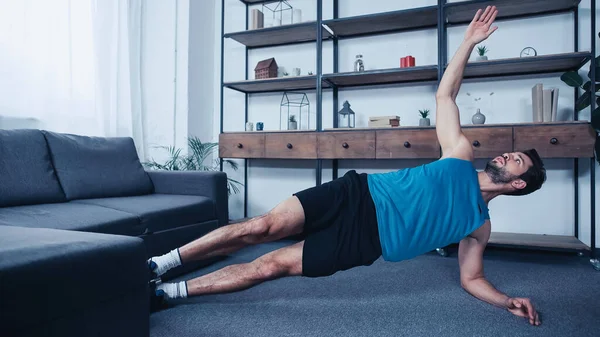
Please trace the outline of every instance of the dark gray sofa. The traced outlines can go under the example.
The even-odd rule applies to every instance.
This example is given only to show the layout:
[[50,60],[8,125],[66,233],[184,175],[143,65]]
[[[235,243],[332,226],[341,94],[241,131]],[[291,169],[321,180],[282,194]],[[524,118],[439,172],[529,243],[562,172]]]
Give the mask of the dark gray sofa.
[[199,172],[147,171],[141,166],[132,138],[113,138],[89,137],[36,130],[0,130],[0,329],[9,336],[148,336],[148,276],[145,263],[148,257],[165,253],[226,223],[228,219],[227,178],[224,172]]

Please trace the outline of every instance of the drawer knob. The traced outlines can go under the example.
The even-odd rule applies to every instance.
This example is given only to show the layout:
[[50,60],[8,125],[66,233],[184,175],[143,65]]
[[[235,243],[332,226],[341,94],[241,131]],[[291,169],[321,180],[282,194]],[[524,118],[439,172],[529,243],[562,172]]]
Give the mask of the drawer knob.
[[345,141],[342,145],[343,148],[348,148],[349,146]]
[[558,143],[558,139],[553,137],[552,139],[551,137],[550,143],[553,144],[553,145]]
[[479,147],[480,146],[480,142],[476,140],[473,142],[473,146],[475,147]]
[[237,146],[238,148],[242,148],[244,146],[240,143],[238,143]]
[[405,142],[404,143],[404,147],[408,148],[412,145],[407,141]]
[[291,143],[288,143],[287,146],[288,149],[292,149],[292,147],[293,147]]

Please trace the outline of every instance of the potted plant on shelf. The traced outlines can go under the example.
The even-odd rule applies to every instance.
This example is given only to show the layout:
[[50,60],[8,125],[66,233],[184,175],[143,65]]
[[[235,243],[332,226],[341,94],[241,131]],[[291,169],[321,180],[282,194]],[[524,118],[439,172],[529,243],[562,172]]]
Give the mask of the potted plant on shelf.
[[488,60],[488,58],[485,54],[489,51],[486,46],[478,46],[477,49],[478,56],[476,58],[477,61],[481,61]]
[[295,116],[296,115],[291,115],[289,118],[288,126],[288,130],[296,130],[297,128],[297,122]]
[[[575,103],[575,112],[579,113],[590,106],[592,99],[596,102],[594,111],[591,111],[590,116],[590,123],[596,134],[595,147],[595,154],[596,160],[600,163],[600,94],[600,56],[598,56],[590,61],[590,69],[587,73],[588,80],[586,81],[580,76],[579,71],[581,69],[566,72],[561,75],[560,79],[568,86],[581,89],[583,92]],[[591,93],[591,67],[595,67],[595,93]],[[598,37],[600,37],[600,33],[598,33]]]
[[425,109],[423,110],[419,110],[420,116],[421,114],[421,118],[419,121],[419,126],[430,126],[430,119],[428,118],[430,110],[429,109]]

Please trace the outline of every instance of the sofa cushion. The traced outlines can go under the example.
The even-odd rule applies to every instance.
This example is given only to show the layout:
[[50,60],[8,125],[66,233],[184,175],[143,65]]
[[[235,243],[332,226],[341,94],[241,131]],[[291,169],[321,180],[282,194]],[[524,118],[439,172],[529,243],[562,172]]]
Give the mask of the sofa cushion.
[[133,214],[99,206],[69,202],[67,203],[34,205],[0,208],[0,222],[13,226],[37,228],[49,228],[113,234],[132,235],[138,235],[142,234],[143,230],[138,217]]
[[43,131],[48,143],[51,155],[58,178],[69,200],[81,199],[141,195],[152,193],[153,189],[153,184],[140,162],[132,139],[128,137],[115,137],[111,138],[82,136],[69,134],[61,134],[47,131]]
[[53,168],[46,141],[40,130],[0,130],[0,207],[29,204],[59,202],[66,200]]
[[129,197],[80,200],[72,202],[75,203],[96,205],[137,215],[140,219],[142,225],[145,229],[147,234],[188,225],[196,224],[217,219],[216,215],[214,202],[210,199],[202,196],[180,195],[152,194],[152,195]]
[[[134,327],[143,328],[148,322],[147,283],[146,250],[142,239],[133,237],[48,229],[0,226],[0,323],[2,336],[24,335],[31,330],[44,325],[61,328],[52,322],[68,322],[70,317],[79,317],[82,322],[95,322],[89,315],[100,315],[105,318],[104,327],[93,332],[94,326],[86,326],[86,330],[80,331],[80,336],[99,335],[99,331],[106,331],[127,321]],[[145,301],[137,301],[135,306],[123,305],[127,310],[106,311],[111,309],[109,304],[134,293],[140,294]],[[42,334],[46,336],[62,335],[52,329],[48,329]],[[110,336],[123,336],[116,332]]]

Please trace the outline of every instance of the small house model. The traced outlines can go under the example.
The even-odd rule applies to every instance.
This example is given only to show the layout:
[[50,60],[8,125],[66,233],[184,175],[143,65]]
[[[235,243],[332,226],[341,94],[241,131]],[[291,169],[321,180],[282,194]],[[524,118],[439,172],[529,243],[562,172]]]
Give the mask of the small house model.
[[258,63],[254,70],[255,72],[255,79],[276,78],[278,70],[278,66],[274,58],[268,58],[270,59],[263,60]]

